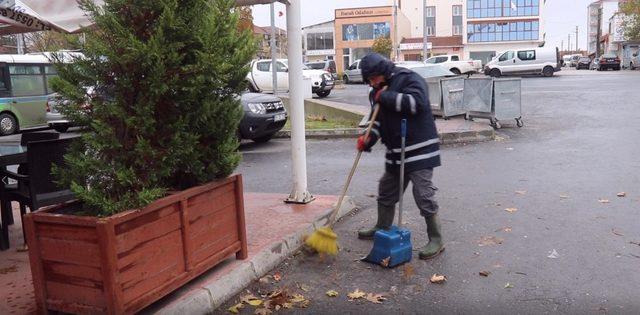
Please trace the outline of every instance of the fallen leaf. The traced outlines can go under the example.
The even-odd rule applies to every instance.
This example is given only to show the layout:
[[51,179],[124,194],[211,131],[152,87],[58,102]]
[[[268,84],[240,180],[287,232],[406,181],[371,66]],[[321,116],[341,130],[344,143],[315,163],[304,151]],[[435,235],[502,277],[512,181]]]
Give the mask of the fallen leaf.
[[506,208],[505,211],[512,213],[516,212],[517,211],[519,210],[516,208]]
[[228,310],[231,313],[235,314],[239,314],[239,310],[243,308],[244,306],[242,302],[240,303],[239,303],[230,307]]
[[356,290],[348,294],[347,296],[351,301],[362,298],[366,296],[366,293],[361,291],[358,289],[356,289]]
[[254,314],[259,315],[265,315],[272,314],[272,311],[266,308],[259,308],[255,310]]
[[381,294],[379,294],[369,293],[368,295],[367,293],[366,300],[367,300],[375,304],[382,304],[383,301],[387,299]]
[[605,204],[603,203],[608,203],[611,202],[607,199],[604,199],[600,198],[599,200],[598,198],[598,202]]
[[384,267],[388,267],[390,262],[391,257],[388,257],[384,259],[380,262],[380,265]]
[[562,199],[566,199],[570,197],[570,196],[565,194],[561,194],[558,196]]
[[254,300],[249,300],[247,303],[252,306],[256,307],[262,305],[263,301],[264,300],[256,299],[252,299]]
[[619,192],[617,195],[617,197],[626,197],[626,192]]
[[309,291],[309,288],[303,284],[297,284],[298,288],[300,288],[302,291],[307,292]]
[[17,272],[17,266],[14,265],[9,267],[3,268],[0,269],[0,274],[6,274],[10,273]]
[[258,299],[257,297],[252,294],[248,294],[240,297],[240,301],[243,303],[249,303],[250,300],[254,300]]
[[295,304],[296,303],[301,303],[307,300],[302,295],[298,294],[294,294],[290,300],[288,301]]
[[293,306],[293,304],[288,302],[283,304],[282,303],[282,307],[286,309],[291,309]]
[[340,294],[336,291],[334,290],[330,290],[326,292],[326,295],[330,297],[336,297]]
[[512,284],[508,283],[506,283],[504,287],[506,289],[514,288],[514,286]]
[[433,274],[431,278],[430,277],[430,282],[435,284],[439,284],[444,283],[447,279],[446,280],[446,276],[443,275]]
[[486,237],[482,237],[478,242],[479,243],[478,245],[482,247],[485,246],[498,245],[503,243],[504,239],[498,238],[494,236],[484,236]]
[[277,272],[273,275],[273,279],[277,282],[278,282],[282,279],[282,275],[278,272]]
[[410,264],[405,264],[403,267],[403,277],[405,280],[409,280],[415,273],[414,267]]
[[614,235],[621,236],[621,237],[624,236],[624,235],[618,232],[614,229],[612,227],[612,230],[611,230]]
[[490,271],[481,271],[480,270],[479,275],[484,277],[488,277],[491,273]]
[[306,300],[302,302],[299,305],[299,307],[303,308],[307,308],[310,304],[310,301],[308,300]]
[[523,190],[519,190],[514,192],[517,194],[520,195],[526,195],[527,191]]

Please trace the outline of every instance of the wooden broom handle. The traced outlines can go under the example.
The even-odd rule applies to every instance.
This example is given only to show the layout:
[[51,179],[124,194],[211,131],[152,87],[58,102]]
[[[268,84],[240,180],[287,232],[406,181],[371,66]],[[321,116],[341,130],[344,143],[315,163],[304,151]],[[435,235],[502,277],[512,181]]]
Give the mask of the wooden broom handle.
[[[362,153],[362,151],[358,151],[354,162],[349,175],[341,193],[338,202],[329,219],[328,225],[331,229],[336,222],[337,215],[341,207],[343,201],[346,194],[351,181],[359,163]],[[368,126],[365,135],[365,140],[369,140],[368,139],[381,107],[380,104],[376,104]]]

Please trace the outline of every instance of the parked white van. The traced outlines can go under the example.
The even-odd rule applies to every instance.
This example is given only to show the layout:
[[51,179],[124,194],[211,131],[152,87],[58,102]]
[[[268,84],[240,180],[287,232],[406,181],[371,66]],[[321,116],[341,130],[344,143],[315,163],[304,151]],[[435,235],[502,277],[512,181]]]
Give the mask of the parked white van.
[[503,75],[540,74],[546,77],[551,77],[556,72],[561,70],[562,61],[560,57],[558,49],[540,48],[530,48],[532,49],[511,50],[500,53],[491,61],[485,66],[484,73],[493,77],[499,77]]

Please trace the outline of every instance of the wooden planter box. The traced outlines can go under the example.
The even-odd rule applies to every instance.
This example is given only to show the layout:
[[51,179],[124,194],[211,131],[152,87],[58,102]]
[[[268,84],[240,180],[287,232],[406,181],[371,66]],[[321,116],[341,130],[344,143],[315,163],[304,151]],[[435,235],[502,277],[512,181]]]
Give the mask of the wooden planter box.
[[39,308],[44,314],[51,310],[70,313],[111,314],[135,313],[211,268],[234,253],[238,259],[246,259],[247,248],[243,202],[242,179],[240,175],[234,175],[226,179],[196,187],[163,198],[140,210],[132,210],[105,218],[87,217],[59,214],[63,208],[73,207],[73,202],[44,209],[26,216],[25,225],[36,300]]

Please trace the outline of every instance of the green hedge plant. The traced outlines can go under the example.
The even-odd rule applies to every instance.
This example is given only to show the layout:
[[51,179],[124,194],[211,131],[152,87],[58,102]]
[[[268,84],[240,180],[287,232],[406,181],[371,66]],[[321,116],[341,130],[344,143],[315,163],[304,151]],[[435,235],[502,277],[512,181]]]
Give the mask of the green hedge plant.
[[237,167],[240,159],[236,134],[242,111],[238,95],[245,89],[244,79],[249,70],[247,66],[254,53],[254,38],[249,32],[237,30],[238,16],[230,0],[106,0],[99,7],[91,0],[80,0],[79,4],[95,24],[87,29],[83,58],[78,58],[72,63],[63,63],[59,55],[57,66],[59,77],[51,81],[53,88],[64,98],[71,101],[60,110],[75,123],[86,127],[65,158],[68,166],[56,170],[61,184],[70,187],[83,203],[85,213],[102,216],[142,207],[166,195],[168,191],[181,190],[227,176]]

